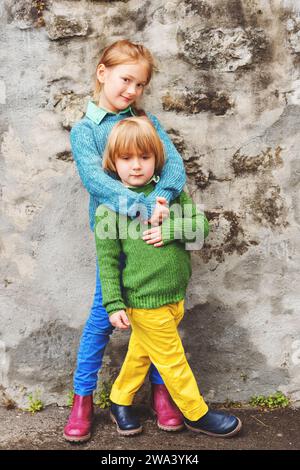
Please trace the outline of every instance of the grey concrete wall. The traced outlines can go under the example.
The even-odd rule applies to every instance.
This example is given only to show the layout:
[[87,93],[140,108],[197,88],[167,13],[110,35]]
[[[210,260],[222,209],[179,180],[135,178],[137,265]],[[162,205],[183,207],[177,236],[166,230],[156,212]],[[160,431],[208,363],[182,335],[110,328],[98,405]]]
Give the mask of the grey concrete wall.
[[[193,252],[193,275],[187,298],[187,312],[181,331],[186,351],[205,397],[212,400],[248,400],[251,395],[261,393],[269,394],[279,389],[288,394],[296,404],[300,402],[299,189],[300,97],[300,6],[298,1],[260,0],[227,0],[119,1],[65,0],[59,1],[1,0],[1,63],[0,86],[1,126],[1,242],[0,381],[2,395],[23,405],[29,392],[40,389],[44,403],[65,403],[71,383],[79,337],[93,297],[95,268],[94,242],[88,227],[88,197],[79,180],[70,151],[69,130],[82,115],[93,87],[92,78],[100,50],[108,43],[125,37],[148,46],[156,57],[159,70],[144,98],[144,106],[159,117],[185,160],[189,188],[197,203],[204,203],[212,229],[203,251]],[[106,375],[115,374],[125,353],[128,334],[116,333],[106,356]]]

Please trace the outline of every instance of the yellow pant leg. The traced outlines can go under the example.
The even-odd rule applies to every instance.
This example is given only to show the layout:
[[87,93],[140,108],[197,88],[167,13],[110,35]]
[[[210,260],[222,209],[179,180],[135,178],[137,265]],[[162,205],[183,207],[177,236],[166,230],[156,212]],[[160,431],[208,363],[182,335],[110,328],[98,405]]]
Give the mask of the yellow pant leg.
[[181,341],[177,330],[177,326],[183,316],[183,302],[177,302],[179,303],[169,304],[156,309],[130,309],[129,316],[131,324],[136,340],[142,344],[144,350],[148,355],[152,363],[156,366],[164,381],[173,399],[185,417],[191,420],[196,420],[203,416],[209,409],[200,393],[194,376],[187,361]]
[[117,404],[126,406],[131,405],[135,394],[144,382],[146,376],[150,366],[150,361],[148,353],[145,350],[133,331],[130,338],[127,354],[119,374],[113,385],[110,396],[111,401]]

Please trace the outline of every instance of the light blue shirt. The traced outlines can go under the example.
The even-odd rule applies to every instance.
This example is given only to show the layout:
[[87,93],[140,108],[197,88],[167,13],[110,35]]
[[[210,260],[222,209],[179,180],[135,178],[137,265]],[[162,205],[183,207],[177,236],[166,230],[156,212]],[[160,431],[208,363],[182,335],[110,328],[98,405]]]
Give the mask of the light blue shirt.
[[89,101],[87,107],[86,116],[91,119],[91,120],[97,124],[100,124],[101,122],[107,114],[110,114],[115,115],[120,114],[120,115],[129,113],[133,116],[135,116],[135,114],[133,110],[130,106],[124,110],[123,110],[118,113],[113,112],[97,106],[93,101]]

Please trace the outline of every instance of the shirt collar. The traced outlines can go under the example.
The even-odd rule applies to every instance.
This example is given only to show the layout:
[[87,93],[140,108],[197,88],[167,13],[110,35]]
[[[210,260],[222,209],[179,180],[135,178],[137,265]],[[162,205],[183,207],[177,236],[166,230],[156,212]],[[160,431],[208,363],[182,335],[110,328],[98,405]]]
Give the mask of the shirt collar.
[[135,116],[135,114],[131,106],[130,106],[124,110],[123,110],[118,113],[114,113],[116,112],[109,111],[96,105],[96,103],[92,101],[89,101],[87,107],[86,116],[98,125],[100,124],[104,117],[108,114],[116,115],[119,114],[124,114],[130,112],[132,116]]

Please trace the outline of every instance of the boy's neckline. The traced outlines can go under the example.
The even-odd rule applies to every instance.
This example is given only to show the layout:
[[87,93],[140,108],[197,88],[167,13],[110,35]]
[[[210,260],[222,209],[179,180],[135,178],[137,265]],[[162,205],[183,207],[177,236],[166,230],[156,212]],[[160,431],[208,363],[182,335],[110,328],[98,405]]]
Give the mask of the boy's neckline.
[[153,175],[151,179],[146,183],[142,186],[126,186],[126,188],[132,190],[130,191],[139,192],[143,192],[153,188],[158,182],[160,179],[161,178],[157,175]]
[[[160,176],[158,175],[153,175],[149,181],[145,183],[142,187],[148,186],[151,182],[158,183],[160,179]],[[131,189],[136,189],[140,187],[138,186],[127,186],[126,184],[126,188]]]

